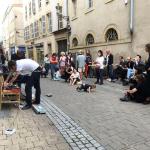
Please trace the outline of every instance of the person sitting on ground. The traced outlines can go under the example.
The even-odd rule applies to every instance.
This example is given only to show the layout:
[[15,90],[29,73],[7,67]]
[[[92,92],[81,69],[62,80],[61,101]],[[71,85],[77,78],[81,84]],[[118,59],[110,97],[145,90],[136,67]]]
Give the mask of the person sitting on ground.
[[76,69],[73,69],[73,71],[70,77],[70,85],[74,85],[78,82],[80,82],[80,76],[79,71],[78,73]]
[[96,85],[94,84],[95,85],[86,84],[82,84],[75,89],[79,92],[81,92],[82,91],[90,93],[93,89],[96,89]]
[[67,65],[64,73],[61,77],[63,80],[64,78],[66,83],[68,80],[69,80],[74,68],[72,65],[68,65],[68,67]]
[[126,79],[127,73],[126,61],[124,60],[123,56],[120,56],[119,59],[119,64],[116,64],[116,68],[114,70],[115,78],[117,79],[121,79],[119,80],[124,81]]
[[150,95],[150,84],[148,88],[148,85],[146,84],[145,75],[144,77],[141,73],[140,75],[137,75],[135,79],[136,79],[137,83],[137,86],[133,88],[134,87],[130,87],[129,90],[127,90],[124,97],[119,99],[122,101],[133,101],[146,104],[150,103],[149,99]]

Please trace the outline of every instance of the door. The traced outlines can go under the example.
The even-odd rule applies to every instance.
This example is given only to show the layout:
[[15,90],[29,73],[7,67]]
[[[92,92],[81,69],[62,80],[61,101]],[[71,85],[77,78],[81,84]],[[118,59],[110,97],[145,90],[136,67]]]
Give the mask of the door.
[[61,52],[66,52],[67,50],[67,40],[59,40],[61,41],[57,41],[58,47],[58,55],[59,57]]

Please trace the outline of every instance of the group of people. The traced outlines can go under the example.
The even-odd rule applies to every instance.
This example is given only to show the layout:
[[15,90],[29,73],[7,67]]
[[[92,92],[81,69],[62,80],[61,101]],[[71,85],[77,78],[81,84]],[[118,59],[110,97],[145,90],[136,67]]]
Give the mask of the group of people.
[[[147,62],[142,61],[142,57],[138,54],[134,59],[129,57],[125,60],[122,55],[119,58],[119,63],[114,66],[114,60],[113,53],[112,55],[108,49],[105,54],[105,56],[102,50],[97,51],[97,56],[95,60],[93,60],[89,50],[86,52],[86,56],[81,50],[75,58],[71,53],[66,54],[65,52],[62,52],[59,58],[55,52],[51,55],[45,55],[44,61],[44,65],[39,65],[36,61],[29,59],[22,58],[17,60],[12,60],[8,62],[9,74],[5,80],[4,86],[8,86],[13,84],[15,82],[21,87],[21,83],[25,83],[26,100],[26,104],[22,109],[27,109],[31,108],[32,104],[40,104],[40,97],[41,93],[40,82],[40,77],[44,75],[46,77],[50,72],[52,80],[63,80],[70,83],[70,85],[81,84],[77,87],[77,91],[82,91],[90,92],[91,90],[96,88],[96,84],[103,85],[104,83],[103,79],[105,75],[108,81],[113,81],[118,80],[122,81],[123,85],[129,85],[129,89],[125,93],[124,97],[119,99],[122,101],[128,101],[132,100],[138,102],[146,104],[150,104],[150,44],[145,45],[145,49],[149,56]],[[96,82],[92,85],[82,83],[83,78],[93,77],[93,71],[96,78]],[[0,56],[0,63],[4,65],[5,61],[3,52],[1,49]],[[36,101],[32,102],[32,89],[33,85],[36,90],[35,96],[35,100]]]

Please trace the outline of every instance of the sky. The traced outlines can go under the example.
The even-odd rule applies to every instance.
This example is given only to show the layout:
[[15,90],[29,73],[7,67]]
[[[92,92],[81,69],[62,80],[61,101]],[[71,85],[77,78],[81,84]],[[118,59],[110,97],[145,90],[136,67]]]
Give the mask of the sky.
[[2,39],[2,20],[5,12],[7,8],[11,1],[12,0],[0,0],[0,42]]

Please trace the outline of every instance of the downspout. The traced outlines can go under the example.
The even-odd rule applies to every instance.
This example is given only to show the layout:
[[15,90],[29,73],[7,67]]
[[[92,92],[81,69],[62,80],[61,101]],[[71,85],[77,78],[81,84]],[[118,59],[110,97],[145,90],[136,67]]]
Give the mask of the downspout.
[[134,0],[130,0],[130,31],[131,37],[133,35],[134,31]]

